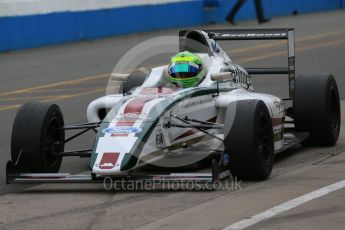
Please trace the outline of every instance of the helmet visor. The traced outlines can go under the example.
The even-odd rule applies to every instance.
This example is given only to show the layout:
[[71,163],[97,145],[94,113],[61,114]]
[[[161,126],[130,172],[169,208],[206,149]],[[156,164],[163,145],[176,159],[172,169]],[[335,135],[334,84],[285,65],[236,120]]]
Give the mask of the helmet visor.
[[174,78],[189,78],[197,76],[201,69],[199,65],[192,63],[174,63],[176,64],[171,65],[169,71],[170,71],[170,75]]

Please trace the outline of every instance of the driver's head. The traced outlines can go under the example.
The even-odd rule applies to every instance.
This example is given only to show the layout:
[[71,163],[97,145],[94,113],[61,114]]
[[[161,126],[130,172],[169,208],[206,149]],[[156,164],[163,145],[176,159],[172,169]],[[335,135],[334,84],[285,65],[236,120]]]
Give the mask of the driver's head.
[[185,51],[175,55],[171,60],[171,64],[169,66],[169,80],[174,84],[180,87],[187,88],[192,87],[197,85],[201,82],[204,77],[205,72],[204,71],[201,59],[198,55],[192,53],[187,51]]

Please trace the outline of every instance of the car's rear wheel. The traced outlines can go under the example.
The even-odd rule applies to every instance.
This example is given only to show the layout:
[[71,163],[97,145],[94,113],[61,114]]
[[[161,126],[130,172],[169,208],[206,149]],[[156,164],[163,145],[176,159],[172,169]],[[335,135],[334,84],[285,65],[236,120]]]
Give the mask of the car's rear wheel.
[[[228,149],[230,153],[230,170],[233,177],[237,177],[238,179],[253,180],[264,180],[268,178],[272,170],[274,159],[274,145],[272,123],[267,107],[262,101],[255,100],[237,101],[236,109],[236,113],[232,122],[231,119],[225,119],[225,126],[229,127],[231,126],[230,130],[225,136],[224,144],[226,149]],[[233,108],[232,106],[227,109]]]
[[57,154],[64,151],[65,132],[60,128],[64,126],[63,116],[60,109],[57,105],[37,102],[31,102],[23,105],[18,111],[13,126],[11,142],[11,155],[12,161],[16,166],[20,172],[55,173],[59,171],[62,161],[62,157]]
[[309,132],[309,137],[303,144],[311,145],[330,146],[335,145],[338,139],[340,130],[341,118],[339,94],[337,84],[333,76],[331,75],[317,75],[313,76],[300,76],[296,78],[294,97],[294,118],[296,130],[302,132]]

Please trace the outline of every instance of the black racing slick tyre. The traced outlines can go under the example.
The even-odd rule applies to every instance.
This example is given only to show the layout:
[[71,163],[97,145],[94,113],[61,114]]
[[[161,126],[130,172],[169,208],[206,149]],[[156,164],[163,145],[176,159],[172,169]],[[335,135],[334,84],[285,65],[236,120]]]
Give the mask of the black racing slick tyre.
[[18,111],[14,121],[11,142],[11,154],[12,162],[16,164],[16,166],[20,172],[41,173],[56,173],[59,171],[62,161],[62,156],[57,156],[56,154],[64,151],[65,132],[59,128],[64,127],[64,120],[60,109],[57,105],[53,104],[35,102],[31,102],[23,105]]
[[129,76],[128,80],[124,82],[120,85],[119,92],[122,93],[126,94],[130,92],[133,89],[142,85],[145,80],[145,76],[134,75],[130,75],[132,76]]
[[235,116],[233,120],[225,118],[224,126],[228,126],[230,131],[225,135],[224,143],[225,149],[229,150],[230,156],[230,170],[233,177],[245,180],[266,180],[270,175],[273,167],[274,157],[274,146],[272,122],[269,112],[264,102],[256,100],[237,101]]
[[341,123],[341,118],[339,94],[337,84],[333,76],[331,75],[316,75],[314,76],[300,76],[296,78],[294,97],[294,119],[296,131],[304,132],[308,132],[309,136],[307,140],[303,142],[303,144],[321,146],[334,146],[338,140]]
[[268,178],[272,171],[274,160],[274,144],[272,122],[269,112],[264,102],[257,100],[237,101],[235,116],[233,120],[225,118],[224,126],[231,127],[225,137],[224,143],[225,149],[229,150],[230,156],[230,170],[233,177],[245,180],[264,180]]

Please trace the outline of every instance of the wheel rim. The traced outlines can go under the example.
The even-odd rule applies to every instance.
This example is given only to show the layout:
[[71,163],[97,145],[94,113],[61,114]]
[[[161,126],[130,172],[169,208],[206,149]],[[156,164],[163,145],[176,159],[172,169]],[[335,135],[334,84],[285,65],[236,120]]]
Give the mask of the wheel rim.
[[258,131],[258,145],[260,154],[262,155],[265,160],[269,160],[271,155],[271,132],[270,128],[269,121],[264,114],[261,114],[259,118]]
[[45,161],[47,165],[49,168],[53,168],[59,164],[60,157],[59,157],[54,154],[62,151],[61,147],[61,143],[63,140],[61,133],[58,129],[62,126],[61,122],[56,118],[52,118],[48,123],[46,132],[44,150]]

